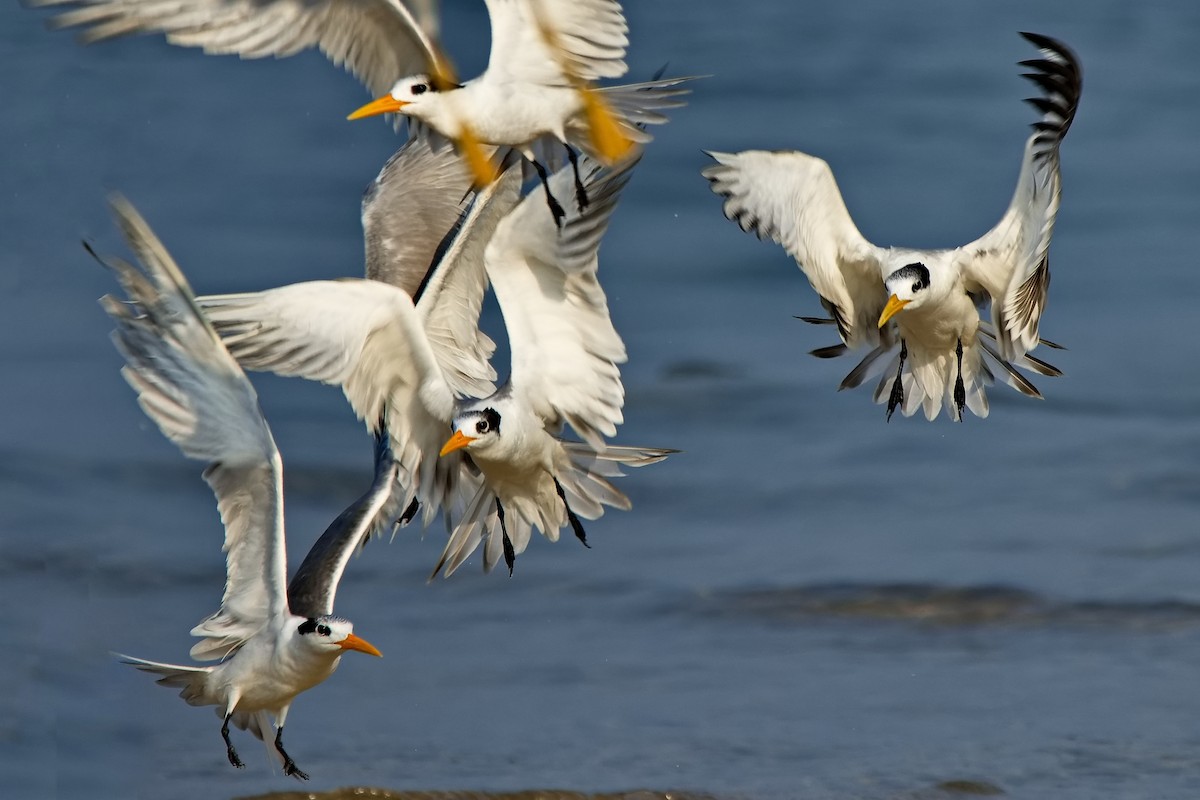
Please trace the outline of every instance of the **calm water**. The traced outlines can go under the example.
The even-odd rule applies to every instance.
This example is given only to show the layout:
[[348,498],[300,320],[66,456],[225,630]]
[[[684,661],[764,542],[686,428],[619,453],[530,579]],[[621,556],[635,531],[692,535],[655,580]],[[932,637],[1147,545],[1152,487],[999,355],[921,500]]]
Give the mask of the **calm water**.
[[[1200,210],[1200,7],[1193,3],[1017,2],[990,5],[850,0],[840,4],[663,0],[630,4],[632,72],[712,73],[653,145],[627,193],[603,249],[603,278],[631,356],[624,442],[686,451],[623,481],[636,506],[589,525],[592,549],[535,541],[510,579],[468,565],[449,581],[423,581],[442,547],[438,530],[374,546],[349,569],[338,607],[387,658],[345,658],[337,676],[298,701],[287,723],[290,750],[321,792],[344,786],[388,787],[397,798],[557,788],[581,793],[682,790],[675,798],[946,798],[1000,791],[1020,798],[1191,798],[1200,796],[1200,422],[1195,319],[1200,276],[1192,245]],[[137,410],[95,299],[113,287],[78,244],[118,250],[102,197],[119,188],[143,210],[201,292],[233,291],[361,272],[358,196],[398,143],[384,123],[343,121],[366,98],[355,82],[317,56],[243,64],[141,38],[84,49],[11,1],[0,10],[0,305],[0,602],[4,606],[0,754],[6,797],[220,798],[299,790],[240,737],[246,771],[229,768],[211,709],[193,709],[107,655],[111,649],[164,660],[186,659],[189,627],[216,607],[223,579],[219,524],[198,465],[184,461]],[[1044,403],[997,388],[988,421],[885,419],[866,391],[834,391],[850,363],[815,361],[804,354],[833,338],[792,318],[820,308],[788,256],[735,230],[700,177],[704,149],[801,148],[830,160],[861,231],[878,244],[955,245],[991,227],[1009,200],[1031,112],[1015,61],[1035,56],[1016,30],[1049,32],[1076,47],[1086,68],[1082,109],[1063,147],[1065,199],[1053,247],[1054,282],[1042,332],[1072,349],[1052,355],[1066,377],[1040,380]],[[335,389],[264,379],[262,400],[287,463],[292,561],[369,479],[370,443]],[[481,2],[449,1],[445,28],[465,74],[481,69],[488,34]]]

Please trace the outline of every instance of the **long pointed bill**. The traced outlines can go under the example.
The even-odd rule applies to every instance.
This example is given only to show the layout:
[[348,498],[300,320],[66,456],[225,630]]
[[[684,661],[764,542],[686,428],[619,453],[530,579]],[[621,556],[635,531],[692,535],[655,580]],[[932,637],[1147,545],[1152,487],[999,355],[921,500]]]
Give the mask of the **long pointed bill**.
[[382,657],[382,653],[367,641],[351,633],[344,639],[338,643],[341,648],[348,650],[354,650],[378,657]]
[[389,94],[379,98],[361,107],[349,115],[346,120],[355,120],[371,116],[397,112],[408,103],[397,100]]
[[460,431],[456,431],[452,437],[444,444],[439,454],[440,456],[444,456],[452,452],[467,446],[476,439],[465,435]]
[[598,90],[588,87],[580,90],[592,146],[595,153],[607,167],[626,160],[634,150],[634,142],[624,133],[613,111]]
[[897,313],[906,307],[912,301],[908,300],[902,300],[893,294],[890,297],[878,320],[878,327],[881,328]]

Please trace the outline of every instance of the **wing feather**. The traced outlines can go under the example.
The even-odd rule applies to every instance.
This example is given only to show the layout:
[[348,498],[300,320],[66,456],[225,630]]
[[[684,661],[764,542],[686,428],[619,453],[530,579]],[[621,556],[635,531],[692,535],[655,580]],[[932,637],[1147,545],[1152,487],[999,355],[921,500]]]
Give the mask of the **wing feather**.
[[1015,363],[1038,344],[1040,318],[1046,303],[1050,278],[1048,251],[1061,198],[1060,145],[1074,118],[1082,90],[1082,71],[1077,57],[1066,45],[1048,37],[1026,32],[1023,36],[1040,49],[1044,58],[1020,62],[1034,71],[1023,75],[1042,89],[1044,96],[1028,100],[1042,114],[1026,144],[1018,182],[1011,203],[1000,221],[992,230],[959,251],[969,290],[981,289],[991,296],[993,321],[1002,360]]
[[105,262],[116,274],[129,298],[124,302],[107,295],[100,302],[117,324],[114,340],[128,363],[122,373],[138,394],[139,404],[162,431],[187,457],[208,462],[203,475],[215,494],[225,531],[224,549],[227,555],[227,581],[220,610],[191,631],[202,639],[191,651],[199,659],[220,658],[249,639],[270,617],[285,610],[286,562],[283,527],[282,465],[275,443],[259,408],[254,389],[199,310],[184,276],[147,224],[127,201],[114,197],[111,206],[122,230],[144,271],[116,258]]
[[[590,201],[586,211],[570,211],[560,233],[555,227],[539,191],[527,196],[516,210],[501,222],[486,252],[486,269],[504,316],[512,358],[510,384],[553,431],[566,422],[598,449],[603,449],[602,436],[612,436],[621,422],[624,393],[618,365],[626,361],[625,347],[611,322],[606,297],[597,277],[599,244],[637,159],[632,159],[612,170],[598,170],[588,158],[580,164]],[[551,177],[551,189],[558,197],[572,196],[572,170],[568,166]]]
[[236,54],[244,58],[285,57],[315,46],[332,62],[349,70],[375,95],[388,91],[397,80],[413,73],[432,72],[436,57],[436,15],[429,0],[200,0],[31,0],[31,5],[65,9],[50,21],[55,28],[81,28],[80,38],[85,44],[133,34],[163,33],[171,44],[201,48],[208,54]]
[[838,324],[843,341],[852,348],[880,343],[876,322],[885,302],[882,275],[883,252],[865,239],[853,223],[827,162],[800,152],[745,151],[737,154],[708,153],[717,163],[701,172],[711,183],[713,192],[725,198],[724,214],[746,231],[780,244],[792,255]]
[[[618,0],[485,0],[492,24],[492,46],[487,70],[488,80],[516,81],[547,85],[568,85],[568,78],[562,73],[565,66],[575,78],[589,81],[623,76],[627,70],[624,58],[628,42],[628,26]],[[539,25],[544,25],[550,32],[558,52],[553,53]]]

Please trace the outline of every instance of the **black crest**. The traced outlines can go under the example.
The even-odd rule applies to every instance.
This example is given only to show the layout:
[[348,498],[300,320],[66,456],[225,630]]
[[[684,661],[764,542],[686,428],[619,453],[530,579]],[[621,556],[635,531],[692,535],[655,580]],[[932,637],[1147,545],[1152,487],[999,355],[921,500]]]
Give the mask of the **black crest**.
[[909,264],[895,271],[889,276],[888,281],[909,279],[913,281],[912,291],[916,292],[928,287],[930,283],[930,274],[928,269],[922,264],[918,262]]

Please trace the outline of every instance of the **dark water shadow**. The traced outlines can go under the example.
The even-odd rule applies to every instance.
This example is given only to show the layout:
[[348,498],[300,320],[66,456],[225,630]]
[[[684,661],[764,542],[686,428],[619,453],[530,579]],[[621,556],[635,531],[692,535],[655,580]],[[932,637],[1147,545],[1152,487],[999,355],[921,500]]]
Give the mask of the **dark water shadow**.
[[737,590],[708,595],[698,604],[689,604],[689,609],[708,617],[749,618],[775,624],[805,625],[831,619],[853,619],[951,627],[1010,626],[1082,627],[1139,631],[1158,631],[1200,628],[1200,604],[1176,600],[1116,601],[1060,600],[1018,588],[1001,585],[966,587],[913,583],[879,584],[840,582],[791,587]]

